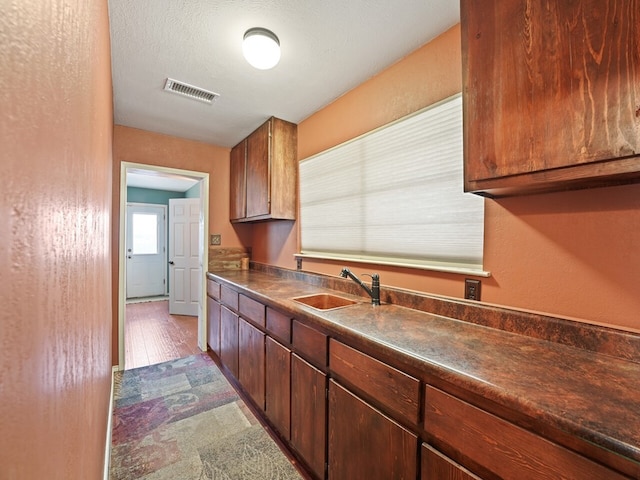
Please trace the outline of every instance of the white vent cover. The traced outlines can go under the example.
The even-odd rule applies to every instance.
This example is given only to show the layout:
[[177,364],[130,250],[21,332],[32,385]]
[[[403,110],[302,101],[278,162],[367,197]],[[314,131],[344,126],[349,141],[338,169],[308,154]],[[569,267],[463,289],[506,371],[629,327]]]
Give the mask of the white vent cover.
[[219,94],[182,82],[167,77],[164,88],[165,91],[171,92],[204,102],[211,105],[219,95]]

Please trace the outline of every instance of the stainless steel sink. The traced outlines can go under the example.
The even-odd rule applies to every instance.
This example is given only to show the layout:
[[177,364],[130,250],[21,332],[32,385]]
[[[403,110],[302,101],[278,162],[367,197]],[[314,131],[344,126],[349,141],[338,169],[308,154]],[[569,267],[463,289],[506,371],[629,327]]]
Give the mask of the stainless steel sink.
[[293,298],[293,300],[319,310],[328,310],[350,306],[359,302],[331,294],[322,293],[324,294],[318,294]]

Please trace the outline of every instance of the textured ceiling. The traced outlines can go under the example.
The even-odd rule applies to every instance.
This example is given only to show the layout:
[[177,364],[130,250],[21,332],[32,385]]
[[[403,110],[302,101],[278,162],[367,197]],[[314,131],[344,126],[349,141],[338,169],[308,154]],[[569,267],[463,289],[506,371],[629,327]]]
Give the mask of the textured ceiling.
[[[459,0],[273,0],[253,1],[229,0],[109,0],[111,31],[115,123],[227,147],[233,146],[271,116],[298,123],[348,91],[418,48],[459,21]],[[273,70],[262,71],[254,69],[243,59],[241,44],[244,32],[252,27],[263,27],[272,30],[280,39],[282,54],[281,62]],[[163,91],[164,81],[168,77],[221,94],[214,104],[210,105]]]

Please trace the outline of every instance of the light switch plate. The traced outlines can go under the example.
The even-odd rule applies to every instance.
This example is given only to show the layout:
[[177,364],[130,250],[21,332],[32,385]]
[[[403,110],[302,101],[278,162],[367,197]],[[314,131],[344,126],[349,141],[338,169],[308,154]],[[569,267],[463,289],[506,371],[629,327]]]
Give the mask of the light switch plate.
[[221,245],[221,234],[211,234],[210,237],[210,245]]

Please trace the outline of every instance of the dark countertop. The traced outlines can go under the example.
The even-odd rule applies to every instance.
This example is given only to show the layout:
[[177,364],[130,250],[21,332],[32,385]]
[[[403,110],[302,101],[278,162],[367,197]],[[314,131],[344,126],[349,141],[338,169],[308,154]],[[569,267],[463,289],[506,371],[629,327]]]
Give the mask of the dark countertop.
[[[249,270],[210,272],[211,278],[240,287],[254,298],[279,310],[333,332],[343,338],[357,340],[386,355],[399,359],[403,364],[436,376],[458,387],[630,459],[640,463],[640,364],[576,348],[390,304],[374,307],[365,298],[353,296],[297,280]],[[291,298],[323,292],[332,293],[360,301],[355,305],[328,311],[320,311],[296,302]]]

